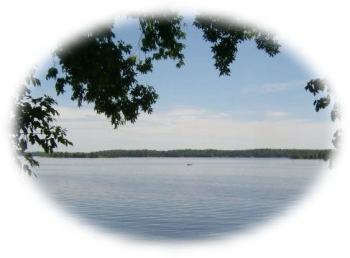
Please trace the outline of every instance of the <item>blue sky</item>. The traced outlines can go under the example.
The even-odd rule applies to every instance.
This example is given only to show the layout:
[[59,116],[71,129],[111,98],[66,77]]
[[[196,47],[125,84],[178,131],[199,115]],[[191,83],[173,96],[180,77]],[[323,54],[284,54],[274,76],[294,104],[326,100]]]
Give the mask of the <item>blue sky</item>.
[[[175,61],[163,61],[155,62],[153,72],[139,77],[139,81],[153,86],[160,96],[154,107],[154,113],[150,115],[142,115],[135,124],[126,126],[114,131],[107,120],[93,112],[91,107],[85,105],[79,109],[69,98],[69,93],[57,98],[61,115],[59,122],[68,129],[69,136],[76,145],[68,149],[63,148],[59,150],[78,151],[87,151],[116,148],[121,149],[145,148],[158,149],[191,148],[211,148],[238,149],[268,147],[281,148],[325,148],[330,147],[332,127],[329,116],[329,111],[315,112],[312,105],[313,97],[303,89],[309,79],[320,76],[308,69],[291,54],[282,42],[281,53],[272,58],[262,51],[256,49],[255,42],[248,42],[240,45],[236,60],[231,66],[231,76],[220,76],[215,68],[209,44],[202,39],[201,32],[192,25],[191,19],[187,18],[185,49],[185,66],[179,69],[175,67]],[[115,30],[117,39],[136,45],[140,34],[135,21],[130,21],[116,26]],[[34,89],[36,94],[48,93],[54,94],[52,82],[44,82],[42,87]],[[53,62],[49,60],[39,69],[39,74]]]

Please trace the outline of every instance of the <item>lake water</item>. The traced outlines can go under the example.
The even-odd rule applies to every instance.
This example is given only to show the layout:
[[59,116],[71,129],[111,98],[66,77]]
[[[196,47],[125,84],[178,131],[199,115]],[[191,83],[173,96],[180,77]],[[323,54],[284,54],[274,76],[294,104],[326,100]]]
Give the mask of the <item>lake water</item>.
[[307,160],[240,158],[126,158],[104,159],[61,159],[39,158],[40,166],[37,170],[38,177],[37,181],[44,190],[70,213],[77,216],[82,220],[114,233],[124,234],[140,238],[164,240],[181,240],[213,238],[235,233],[250,228],[260,222],[268,220],[294,203],[327,166],[326,162],[318,160]]

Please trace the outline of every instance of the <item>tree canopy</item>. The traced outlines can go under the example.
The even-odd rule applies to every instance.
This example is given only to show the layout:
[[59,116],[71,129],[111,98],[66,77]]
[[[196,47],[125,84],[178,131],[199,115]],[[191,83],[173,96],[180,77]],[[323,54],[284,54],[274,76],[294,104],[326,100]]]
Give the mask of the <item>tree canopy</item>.
[[203,39],[208,42],[212,43],[211,51],[213,54],[213,58],[215,61],[215,67],[219,72],[220,75],[230,75],[230,65],[236,58],[239,44],[247,40],[253,40],[256,42],[257,48],[265,51],[271,57],[279,53],[280,45],[273,37],[271,34],[263,32],[249,26],[240,24],[230,24],[221,19],[215,17],[197,16],[193,24],[203,32]]
[[[176,67],[180,68],[186,63],[184,54],[186,34],[184,29],[185,23],[183,17],[176,14],[160,16],[143,16],[137,17],[141,34],[139,48],[146,57],[142,59],[132,53],[133,46],[119,39],[113,30],[113,24],[107,25],[95,31],[91,31],[82,35],[72,44],[68,46],[61,45],[53,54],[58,61],[56,65],[49,68],[46,75],[46,80],[53,82],[57,95],[66,94],[66,86],[71,88],[71,99],[81,106],[84,102],[93,104],[95,112],[106,116],[115,128],[128,122],[134,123],[141,112],[151,113],[153,104],[157,101],[158,96],[154,88],[150,85],[140,83],[137,78],[138,74],[146,74],[153,71],[153,62],[168,59],[174,60]],[[28,87],[39,87],[41,83],[39,79],[31,75],[24,85],[25,90],[17,102],[16,128],[14,138],[17,151],[25,157],[31,167],[39,164],[26,151],[29,145],[39,144],[46,153],[52,153],[58,144],[69,145],[73,144],[67,139],[66,130],[55,124],[55,119],[59,114],[53,106],[57,103],[52,96],[45,96],[38,98],[33,98]],[[204,40],[210,43],[215,67],[219,72],[220,76],[230,75],[230,66],[236,58],[239,44],[245,41],[254,40],[257,48],[264,51],[271,57],[279,53],[280,45],[272,35],[246,25],[232,23],[218,17],[198,15],[192,25],[201,30]],[[28,165],[24,168],[29,169]]]
[[66,130],[61,127],[54,124],[59,113],[53,106],[57,102],[51,97],[46,95],[36,98],[32,98],[30,89],[28,89],[28,85],[31,84],[35,86],[40,86],[40,80],[30,75],[26,80],[25,84],[23,86],[24,88],[17,102],[17,109],[16,124],[13,138],[17,151],[24,156],[28,164],[23,164],[23,169],[30,174],[32,173],[30,166],[37,166],[40,164],[35,160],[30,152],[26,152],[30,143],[31,145],[38,144],[47,153],[52,153],[58,144],[69,145],[73,144],[66,137]]
[[[318,112],[323,109],[327,108],[329,105],[333,105],[330,115],[333,122],[341,118],[341,116],[339,108],[339,104],[335,101],[334,100],[332,104],[331,95],[331,88],[328,82],[324,79],[317,78],[309,81],[305,87],[305,90],[309,92],[314,96],[318,96],[321,95],[321,96],[315,99],[313,103],[316,112]],[[337,129],[333,135],[333,137],[332,142],[335,148],[339,148],[339,145],[341,137],[341,129]]]

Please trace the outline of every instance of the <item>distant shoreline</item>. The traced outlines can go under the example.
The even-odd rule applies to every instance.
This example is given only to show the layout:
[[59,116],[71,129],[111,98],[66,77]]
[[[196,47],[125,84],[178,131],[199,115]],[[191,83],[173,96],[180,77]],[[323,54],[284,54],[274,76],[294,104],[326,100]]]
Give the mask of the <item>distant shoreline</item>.
[[121,157],[134,158],[151,157],[158,158],[162,157],[175,158],[229,158],[279,158],[302,159],[317,159],[328,160],[331,152],[331,149],[269,149],[264,149],[229,150],[207,149],[187,149],[165,150],[164,151],[143,149],[131,150],[109,150],[90,152],[55,152],[51,154],[43,152],[31,152],[33,156],[39,157],[60,158],[123,158]]

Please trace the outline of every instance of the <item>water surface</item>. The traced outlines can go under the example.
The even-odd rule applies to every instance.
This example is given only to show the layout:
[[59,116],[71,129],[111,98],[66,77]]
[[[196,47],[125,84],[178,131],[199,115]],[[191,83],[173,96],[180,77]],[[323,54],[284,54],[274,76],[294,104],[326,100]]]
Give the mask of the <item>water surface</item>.
[[37,170],[38,182],[50,196],[72,214],[77,216],[84,221],[114,233],[121,233],[140,238],[166,240],[179,240],[213,238],[247,229],[260,222],[268,220],[294,203],[328,164],[323,161],[317,160],[300,160],[265,158],[153,158],[75,159],[39,158],[40,166]]

